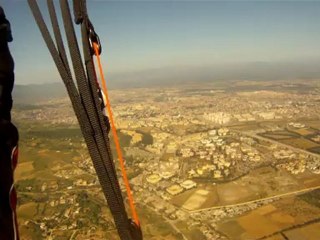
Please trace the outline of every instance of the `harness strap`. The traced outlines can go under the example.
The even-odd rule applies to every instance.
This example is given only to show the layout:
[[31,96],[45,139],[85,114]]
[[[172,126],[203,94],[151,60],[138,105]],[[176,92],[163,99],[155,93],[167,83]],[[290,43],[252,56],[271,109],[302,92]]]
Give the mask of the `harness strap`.
[[111,124],[111,127],[115,144],[118,157],[124,182],[126,189],[127,195],[129,200],[129,204],[132,214],[134,222],[138,227],[140,225],[137,213],[135,208],[133,196],[132,195],[130,186],[126,171],[125,166],[123,155],[121,149],[119,140],[112,111],[107,87],[106,82],[104,75],[100,57],[99,48],[98,44],[94,43],[93,45],[98,64],[99,71],[102,84],[102,89],[106,99],[106,106],[110,120]]
[[[119,235],[122,240],[133,240],[138,239],[132,232],[132,227],[128,218],[123,201],[112,157],[108,135],[106,130],[107,125],[99,107],[98,87],[91,54],[88,33],[88,27],[87,17],[83,18],[79,15],[79,21],[84,23],[81,28],[82,30],[84,57],[85,59],[86,71],[84,70],[82,60],[76,39],[68,3],[68,0],[60,0],[60,4],[62,13],[71,57],[78,87],[74,83],[68,63],[54,7],[53,0],[48,0],[48,7],[52,24],[54,29],[54,33],[57,44],[57,49],[44,21],[38,6],[36,0],[27,0],[43,37],[58,69],[60,75],[65,85],[81,129],[101,185],[102,189],[114,218]],[[83,0],[77,1],[73,3],[86,3]],[[74,4],[75,8],[80,5]],[[85,7],[85,4],[80,6]]]
[[60,57],[64,64],[65,69],[70,77],[71,75],[72,77],[65,49],[63,42],[59,25],[57,17],[53,0],[47,0],[47,4],[51,22],[53,28],[54,34],[55,39],[59,54],[60,54]]

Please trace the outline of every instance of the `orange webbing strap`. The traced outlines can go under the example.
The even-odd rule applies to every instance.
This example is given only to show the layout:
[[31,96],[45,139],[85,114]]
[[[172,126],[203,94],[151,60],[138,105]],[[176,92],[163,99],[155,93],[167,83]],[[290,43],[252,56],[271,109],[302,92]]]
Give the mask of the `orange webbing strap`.
[[97,59],[100,76],[102,84],[102,89],[106,99],[106,103],[105,104],[107,108],[113,136],[119,161],[120,162],[121,170],[126,189],[130,207],[133,219],[137,226],[140,226],[140,224],[137,213],[135,207],[133,198],[126,171],[123,157],[122,152],[120,146],[119,139],[117,133],[113,116],[110,104],[106,82],[105,80],[101,62],[100,58],[98,45],[95,43],[93,43],[93,46],[95,54]]

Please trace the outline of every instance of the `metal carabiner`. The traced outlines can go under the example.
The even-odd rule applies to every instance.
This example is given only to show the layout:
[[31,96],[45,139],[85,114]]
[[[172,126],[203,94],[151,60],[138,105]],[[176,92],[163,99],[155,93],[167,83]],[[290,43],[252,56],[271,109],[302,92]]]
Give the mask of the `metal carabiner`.
[[100,40],[98,34],[94,31],[93,27],[90,27],[89,30],[89,41],[91,53],[92,55],[94,54],[95,56],[95,53],[93,45],[94,43],[98,46],[98,50],[99,54],[100,55],[102,51],[102,48]]
[[132,219],[128,219],[129,221],[129,226],[130,234],[133,240],[143,240],[143,236],[142,232],[141,227],[136,224]]

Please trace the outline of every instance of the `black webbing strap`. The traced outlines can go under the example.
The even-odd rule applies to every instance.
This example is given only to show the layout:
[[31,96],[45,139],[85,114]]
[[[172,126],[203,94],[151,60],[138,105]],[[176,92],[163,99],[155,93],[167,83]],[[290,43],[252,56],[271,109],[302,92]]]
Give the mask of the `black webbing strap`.
[[75,0],[74,2],[73,0],[74,17],[75,23],[78,24],[82,23],[85,13],[86,15],[87,10],[86,6],[86,2],[82,0]]
[[[76,37],[67,0],[60,0],[62,16],[63,16],[66,34],[69,46],[70,53],[74,68],[79,91],[91,124],[93,128],[96,142],[99,150],[102,154],[102,156],[107,158],[104,162],[106,166],[107,174],[112,178],[110,183],[115,191],[113,197],[118,199],[118,204],[120,208],[114,209],[113,215],[116,215],[115,222],[120,221],[119,228],[128,229],[128,222],[123,201],[114,166],[112,159],[111,151],[108,151],[108,146],[110,146],[108,139],[106,127],[102,113],[100,109],[100,103],[98,93],[97,82],[95,76],[92,72],[94,69],[91,56],[86,55],[85,61],[86,66],[90,61],[92,65],[89,72],[84,70]],[[83,47],[85,54],[91,51],[88,46],[84,45]],[[85,44],[87,36],[83,36],[83,41]],[[124,213],[119,212],[121,209]]]
[[57,17],[53,0],[47,0],[48,9],[50,16],[51,23],[53,28],[55,39],[58,50],[58,51],[63,62],[66,70],[68,72],[69,76],[72,76],[68,62],[66,53],[62,38],[60,28],[59,26]]
[[[98,93],[99,89],[97,83],[88,38],[86,24],[82,24],[83,47],[86,67],[86,72],[83,67],[83,63],[78,46],[69,8],[68,0],[60,0],[60,4],[64,22],[66,34],[75,75],[77,88],[71,74],[56,15],[53,0],[48,0],[48,7],[56,41],[57,47],[56,47],[44,21],[38,6],[36,0],[27,0],[43,37],[58,69],[60,75],[65,85],[86,143],[101,186],[114,219],[119,235],[122,240],[135,240],[130,220],[128,219],[120,189],[110,148],[109,138],[106,130],[107,125],[101,111]],[[85,6],[85,2],[81,0],[75,0],[73,6],[79,10],[78,18],[74,19],[79,23],[87,22],[87,15],[82,12]]]

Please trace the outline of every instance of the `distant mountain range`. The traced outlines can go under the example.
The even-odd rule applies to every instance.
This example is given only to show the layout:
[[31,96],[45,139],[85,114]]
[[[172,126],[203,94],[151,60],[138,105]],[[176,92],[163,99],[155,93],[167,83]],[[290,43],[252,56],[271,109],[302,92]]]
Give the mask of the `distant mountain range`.
[[67,93],[64,86],[62,82],[57,82],[55,83],[38,84],[20,85],[15,85],[13,93],[13,98],[15,103],[18,104],[32,104],[55,98],[59,98],[66,97]]
[[[192,67],[188,66],[172,67],[160,68],[134,72],[124,73],[111,73],[107,76],[109,88],[113,89],[120,88],[153,87],[161,87],[185,85],[189,83],[209,83],[235,81],[256,81],[299,80],[320,79],[320,61],[315,61],[311,63],[296,62],[290,63],[279,63],[257,62],[238,64],[221,64],[217,65]],[[14,99],[16,103],[34,103],[48,99],[66,97],[67,93],[61,79],[55,83],[20,85],[16,85],[14,91]]]
[[306,63],[302,62],[293,62],[289,63],[285,62],[272,63],[268,62],[261,62],[226,64],[219,64],[207,66],[189,66],[171,67],[152,69],[136,72],[112,74],[109,75],[110,83],[115,87],[141,87],[177,85],[181,84],[201,82],[232,81],[244,80],[253,81],[297,80],[302,79],[320,79],[320,60]]

